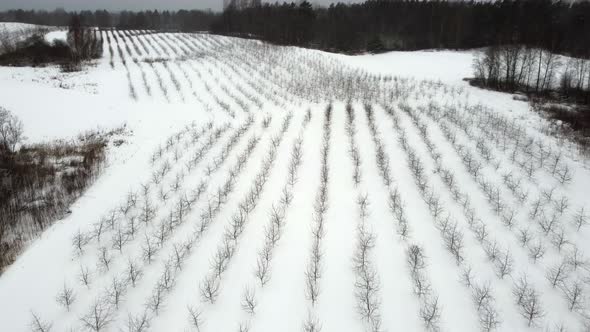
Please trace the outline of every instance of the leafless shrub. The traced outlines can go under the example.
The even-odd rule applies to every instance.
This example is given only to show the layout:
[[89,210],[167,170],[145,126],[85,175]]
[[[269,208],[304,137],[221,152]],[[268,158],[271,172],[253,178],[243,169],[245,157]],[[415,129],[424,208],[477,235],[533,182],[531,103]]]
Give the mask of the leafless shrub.
[[562,215],[566,212],[569,207],[569,200],[566,196],[562,196],[557,199],[557,198],[552,201],[552,203],[556,212],[560,215]]
[[250,330],[250,324],[247,322],[241,322],[238,327],[238,332],[249,332]]
[[588,223],[588,217],[585,211],[585,210],[584,206],[578,210],[574,216],[573,221],[573,222],[579,232],[584,225],[585,227]]
[[129,239],[129,237],[126,231],[124,231],[120,226],[115,232],[113,235],[112,240],[112,248],[119,251],[121,253],[122,253],[123,247],[128,243]]
[[547,279],[551,284],[554,288],[558,286],[562,286],[568,277],[569,276],[570,268],[565,260],[558,264],[554,266],[547,269],[546,276]]
[[140,213],[140,220],[147,225],[151,223],[155,217],[156,215],[156,210],[151,201],[146,197]]
[[422,301],[420,309],[420,314],[422,321],[423,319],[424,324],[427,329],[436,331],[439,330],[438,324],[441,316],[441,309],[439,305],[437,296],[432,296],[426,300]]
[[520,243],[522,247],[524,247],[528,246],[529,243],[533,237],[533,236],[528,228],[522,228],[518,230],[518,238]]
[[81,265],[80,267],[80,271],[78,275],[78,278],[82,284],[89,288],[90,286],[91,280],[91,276],[89,268]]
[[416,274],[421,272],[425,268],[426,264],[424,255],[423,250],[420,246],[416,245],[411,245],[407,251],[407,260],[412,274]]
[[251,315],[254,315],[257,304],[257,301],[255,295],[255,289],[252,287],[248,287],[248,286],[243,290],[241,305],[242,309]]
[[501,254],[501,255],[496,262],[496,266],[497,272],[498,277],[502,279],[507,275],[509,275],[512,273],[514,264],[514,260],[511,253],[509,249],[506,252]]
[[43,320],[40,316],[33,312],[31,312],[31,316],[32,316],[30,325],[31,329],[32,332],[50,332],[52,331],[53,323]]
[[475,285],[472,289],[472,296],[473,300],[476,305],[478,311],[487,306],[494,300],[491,287],[489,283],[486,283],[482,285]]
[[564,296],[568,303],[568,309],[571,311],[581,311],[585,309],[585,293],[584,284],[577,280],[568,283],[564,283],[562,286]]
[[108,227],[110,231],[114,230],[118,220],[119,216],[117,210],[111,210],[104,218],[106,226]]
[[68,311],[70,311],[71,306],[76,299],[76,296],[73,288],[69,287],[65,282],[63,287],[59,292],[56,297],[56,302],[62,306]]
[[198,332],[200,332],[201,328],[203,325],[202,311],[198,308],[193,306],[188,306],[187,308],[189,315],[189,322],[191,327],[193,328]]
[[80,320],[83,327],[90,331],[97,332],[106,331],[114,319],[114,313],[113,309],[108,302],[103,299],[96,299],[93,303],[88,313],[81,317]]
[[508,209],[508,210],[503,213],[502,212],[501,219],[503,223],[508,229],[512,229],[513,226],[515,222],[516,216],[514,210]]
[[127,269],[126,272],[127,276],[127,280],[125,280],[133,286],[131,287],[135,287],[140,278],[142,277],[143,273],[139,264],[133,260],[132,259],[128,259]]
[[113,277],[107,289],[106,295],[106,299],[110,305],[114,306],[118,311],[119,305],[127,289],[127,282],[125,279],[121,279]]
[[322,326],[317,317],[313,316],[313,314],[309,312],[308,316],[303,325],[303,331],[306,332],[321,332],[322,328]]
[[158,252],[158,248],[155,242],[151,237],[146,234],[145,236],[144,234],[144,240],[141,247],[142,251],[142,255],[145,262],[150,263],[151,263],[154,257],[157,253]]
[[153,289],[151,294],[148,298],[147,302],[145,303],[146,309],[150,311],[153,315],[158,316],[160,311],[164,306],[166,295],[166,290],[162,284],[158,282]]
[[305,273],[306,281],[306,297],[310,300],[313,305],[316,303],[320,292],[319,285],[319,281],[322,275],[321,268],[321,257],[322,255],[321,250],[319,247],[319,243],[316,239],[313,244],[311,261],[307,268]]
[[90,239],[86,234],[81,232],[81,230],[78,230],[76,234],[74,236],[72,240],[72,244],[77,254],[81,256],[84,252],[84,248],[90,241]]
[[106,230],[106,226],[105,219],[101,218],[100,217],[99,221],[94,224],[94,226],[93,237],[97,239],[98,242],[102,241],[101,240],[102,235],[105,231]]
[[523,275],[514,281],[512,292],[516,303],[519,307],[522,316],[526,319],[529,326],[535,326],[537,323],[545,314],[541,307],[540,301],[537,292],[533,289],[531,284],[529,283],[526,275]]
[[463,268],[461,275],[461,280],[464,285],[469,288],[471,288],[473,284],[474,276],[473,270],[471,266],[466,266],[468,267]]
[[574,245],[572,250],[568,253],[567,258],[566,258],[569,265],[575,270],[576,270],[581,267],[585,267],[589,264],[583,253],[578,247]]
[[219,291],[220,284],[217,278],[213,276],[208,276],[203,282],[200,287],[201,295],[204,302],[209,302],[213,304],[217,298]]
[[489,306],[483,309],[479,314],[480,327],[483,331],[487,332],[495,330],[499,327],[501,322],[500,319],[499,314],[493,307]]
[[265,286],[270,279],[270,270],[271,248],[266,245],[259,254],[259,256],[257,260],[257,264],[255,270],[255,275],[259,282],[261,286]]
[[498,257],[499,253],[499,249],[496,240],[492,241],[494,242],[486,242],[484,246],[484,252],[485,250],[487,256],[490,261],[495,262]]
[[128,314],[127,323],[127,332],[146,332],[150,330],[151,324],[151,318],[148,312],[144,310],[139,314],[136,315]]
[[554,246],[561,252],[562,248],[567,244],[569,243],[569,242],[566,237],[565,230],[561,226],[559,230],[554,232],[551,238],[551,241]]
[[546,249],[542,242],[541,241],[537,241],[537,243],[530,245],[528,249],[529,249],[529,257],[536,263],[538,259],[540,259],[545,255]]
[[523,300],[524,300],[521,304],[521,315],[527,320],[528,326],[536,326],[538,322],[541,318],[545,316],[545,311],[542,309],[538,293],[534,289],[530,289]]
[[112,261],[112,257],[107,248],[102,246],[99,250],[98,265],[99,269],[100,269],[104,272],[106,272],[110,270],[110,266]]

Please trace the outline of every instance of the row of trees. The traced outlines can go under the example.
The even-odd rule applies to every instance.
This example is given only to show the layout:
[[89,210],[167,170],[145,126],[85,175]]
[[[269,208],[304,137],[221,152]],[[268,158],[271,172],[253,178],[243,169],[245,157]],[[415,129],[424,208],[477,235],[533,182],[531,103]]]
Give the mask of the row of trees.
[[565,58],[546,50],[539,48],[533,48],[520,45],[503,45],[489,47],[484,54],[474,60],[475,83],[484,86],[495,89],[512,92],[517,90],[538,95],[546,95],[556,91],[563,98],[583,104],[590,104],[590,60],[583,58]]
[[59,9],[54,11],[12,10],[4,12],[0,12],[0,22],[18,22],[52,26],[66,26],[70,24],[73,16],[77,17],[80,22],[85,26],[106,28],[115,27],[125,29],[147,29],[166,30],[199,31],[209,30],[209,27],[213,21],[219,14],[208,11],[191,10],[165,11],[151,10],[135,12],[129,11],[115,12],[111,12],[104,10],[73,12],[68,12],[62,9]]
[[389,49],[472,48],[496,44],[517,43],[539,47],[557,52],[565,52],[580,55],[587,55],[590,49],[590,36],[581,32],[590,30],[590,3],[584,1],[575,3],[546,0],[507,0],[486,2],[458,1],[369,0],[360,4],[333,4],[326,8],[313,8],[308,1],[296,3],[252,4],[247,7],[229,5],[211,27],[217,33],[248,33],[270,41],[282,44],[290,44],[351,52],[383,48]]

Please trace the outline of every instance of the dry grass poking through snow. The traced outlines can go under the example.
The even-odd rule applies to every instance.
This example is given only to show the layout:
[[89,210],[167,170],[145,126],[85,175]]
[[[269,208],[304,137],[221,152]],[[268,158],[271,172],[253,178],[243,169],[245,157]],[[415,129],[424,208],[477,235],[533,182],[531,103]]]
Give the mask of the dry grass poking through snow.
[[[35,244],[0,280],[0,313],[6,314],[3,328],[18,330],[158,331],[397,331],[586,330],[590,328],[588,242],[589,174],[576,150],[529,126],[527,115],[519,118],[504,109],[479,100],[462,87],[385,75],[373,75],[347,65],[344,61],[319,52],[210,35],[137,31],[103,31],[105,57],[95,70],[112,77],[113,93],[144,103],[162,103],[164,118],[178,105],[191,105],[210,118],[183,125],[181,130],[162,129],[158,139],[135,142],[141,148],[128,164],[110,168],[88,198],[75,207],[71,216]],[[43,289],[29,288],[26,283],[39,273],[44,273]]]

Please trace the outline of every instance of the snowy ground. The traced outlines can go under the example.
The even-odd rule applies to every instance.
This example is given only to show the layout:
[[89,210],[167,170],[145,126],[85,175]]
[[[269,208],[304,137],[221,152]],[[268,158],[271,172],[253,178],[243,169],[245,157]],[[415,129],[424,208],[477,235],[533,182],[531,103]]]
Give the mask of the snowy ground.
[[0,68],[1,105],[21,116],[30,141],[72,136],[83,130],[127,125],[133,133],[128,143],[110,151],[109,165],[100,178],[72,208],[72,214],[43,233],[0,278],[0,307],[3,331],[24,331],[52,325],[53,330],[146,331],[319,331],[408,331],[421,330],[468,331],[493,329],[502,331],[555,330],[581,331],[590,329],[589,320],[588,221],[579,209],[590,206],[590,173],[571,145],[542,134],[547,123],[509,95],[473,89],[461,80],[470,74],[472,52],[416,52],[350,57],[210,35],[103,31],[104,57],[81,73],[63,74],[56,69]]

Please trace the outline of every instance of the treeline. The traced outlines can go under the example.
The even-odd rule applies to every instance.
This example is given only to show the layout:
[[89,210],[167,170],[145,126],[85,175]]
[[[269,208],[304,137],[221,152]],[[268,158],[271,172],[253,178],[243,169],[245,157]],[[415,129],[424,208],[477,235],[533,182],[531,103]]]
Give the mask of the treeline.
[[72,15],[77,15],[84,26],[112,27],[126,29],[142,29],[196,31],[209,30],[216,33],[250,36],[279,44],[310,47],[341,52],[351,52],[389,50],[408,50],[438,48],[463,49],[505,44],[518,44],[542,48],[557,53],[564,53],[584,57],[590,55],[590,18],[590,1],[508,0],[483,2],[438,0],[427,1],[405,0],[371,0],[357,4],[334,3],[328,7],[314,7],[308,1],[265,3],[258,0],[224,0],[224,13],[197,10],[121,12],[93,11],[67,12],[63,10],[47,11],[34,11],[14,10],[0,13],[0,21],[7,21],[58,26],[68,26]]
[[207,31],[219,14],[208,11],[190,10],[168,11],[143,11],[135,12],[129,11],[115,12],[111,12],[104,10],[90,11],[70,12],[59,9],[54,11],[14,10],[0,12],[0,22],[17,22],[53,26],[69,26],[73,17],[77,17],[83,26],[92,27],[130,29],[177,30],[184,31]]
[[359,4],[333,4],[326,8],[313,8],[309,2],[262,4],[255,2],[250,6],[237,5],[241,1],[232,1],[211,27],[213,32],[228,34],[248,34],[279,44],[296,45],[337,51],[352,52],[383,49],[396,50],[409,50],[435,48],[463,49],[510,43],[532,45],[560,53],[588,55],[590,47],[590,2],[584,1],[574,3],[548,0],[510,0],[483,2],[452,1],[370,0]]

